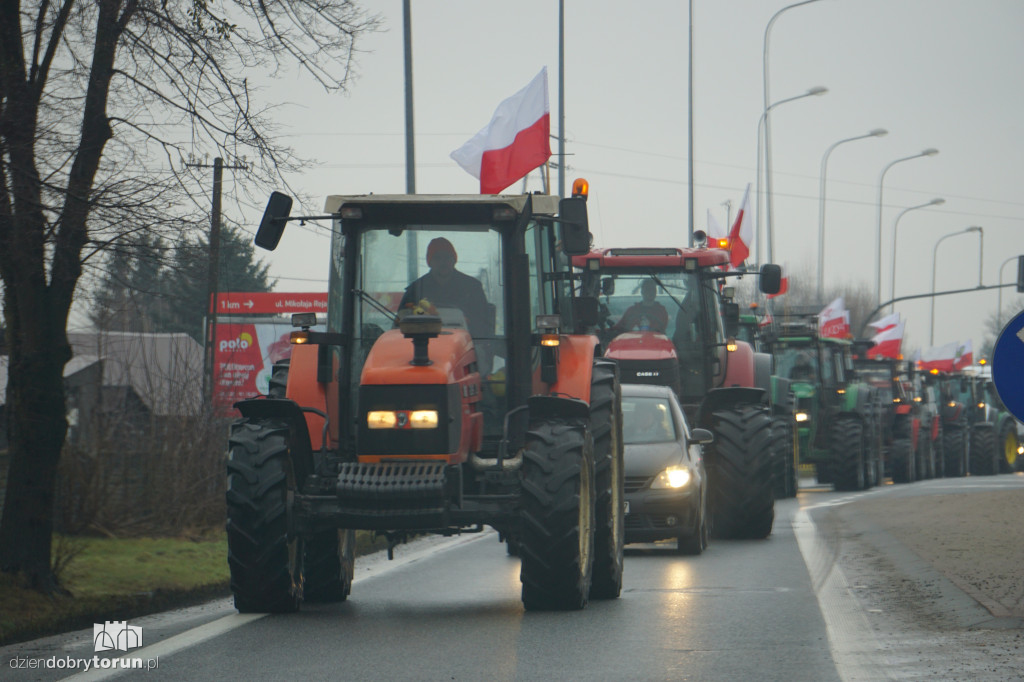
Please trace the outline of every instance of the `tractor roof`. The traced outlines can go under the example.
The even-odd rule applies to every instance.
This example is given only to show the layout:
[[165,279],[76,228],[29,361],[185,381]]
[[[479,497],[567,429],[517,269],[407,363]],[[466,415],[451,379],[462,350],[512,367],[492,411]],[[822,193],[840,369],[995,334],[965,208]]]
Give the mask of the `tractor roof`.
[[639,271],[648,271],[652,269],[685,271],[689,268],[703,268],[729,265],[729,252],[722,249],[659,247],[631,247],[629,248],[616,248],[596,249],[585,255],[573,257],[573,266],[581,268],[595,268],[590,262],[597,261],[596,269],[635,269]]
[[522,212],[528,199],[532,199],[532,209],[535,214],[557,215],[559,205],[559,197],[545,194],[521,195],[439,194],[435,195],[379,194],[370,195],[332,195],[327,197],[324,210],[332,214],[337,213],[346,205],[412,207],[416,206],[431,207],[458,205],[481,207],[508,206],[518,213]]

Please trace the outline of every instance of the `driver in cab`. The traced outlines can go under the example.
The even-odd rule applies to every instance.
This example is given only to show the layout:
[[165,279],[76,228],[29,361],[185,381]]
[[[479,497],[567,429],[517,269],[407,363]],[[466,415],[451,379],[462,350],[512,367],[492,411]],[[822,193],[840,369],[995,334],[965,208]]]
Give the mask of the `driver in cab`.
[[455,248],[449,240],[442,236],[429,241],[425,258],[430,271],[411,283],[406,289],[399,306],[400,313],[414,308],[419,301],[425,299],[436,308],[457,308],[464,314],[468,330],[473,337],[489,336],[493,334],[493,323],[489,323],[489,306],[480,281],[455,269],[458,258]]
[[664,306],[655,300],[657,289],[657,283],[652,279],[645,279],[641,285],[641,301],[632,305],[625,311],[620,319],[611,327],[611,331],[617,334],[635,329],[642,331],[650,331],[665,333],[668,323],[668,313]]

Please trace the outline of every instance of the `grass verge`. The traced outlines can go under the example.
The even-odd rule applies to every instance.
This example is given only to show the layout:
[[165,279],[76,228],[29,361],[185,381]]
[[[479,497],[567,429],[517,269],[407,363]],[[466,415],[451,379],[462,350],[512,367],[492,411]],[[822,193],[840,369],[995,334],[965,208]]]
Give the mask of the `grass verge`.
[[[63,584],[72,596],[46,596],[25,587],[18,576],[0,572],[0,645],[8,644],[89,627],[94,623],[110,620],[123,620],[230,595],[226,535],[221,531],[206,537],[195,539],[159,538],[55,538],[55,552],[66,564],[61,576]],[[357,555],[364,555],[386,547],[386,542],[360,530],[357,534]]]

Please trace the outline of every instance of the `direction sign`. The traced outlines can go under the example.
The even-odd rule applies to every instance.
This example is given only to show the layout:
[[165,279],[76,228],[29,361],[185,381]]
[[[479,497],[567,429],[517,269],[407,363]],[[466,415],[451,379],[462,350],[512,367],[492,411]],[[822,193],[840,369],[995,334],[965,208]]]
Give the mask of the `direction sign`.
[[993,350],[992,365],[992,378],[999,397],[1013,416],[1024,422],[1024,311],[1011,319],[999,334]]
[[314,312],[325,313],[327,309],[327,292],[305,293],[279,292],[222,292],[217,297],[217,315],[228,315],[265,314],[287,314],[299,312]]

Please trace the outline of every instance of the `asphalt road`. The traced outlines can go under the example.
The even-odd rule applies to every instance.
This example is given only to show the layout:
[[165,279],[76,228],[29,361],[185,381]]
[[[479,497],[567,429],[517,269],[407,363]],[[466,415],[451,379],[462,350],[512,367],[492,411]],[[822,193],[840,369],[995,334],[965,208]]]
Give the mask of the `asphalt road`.
[[[1021,630],[1006,618],[993,627],[990,612],[900,543],[882,526],[849,512],[865,502],[915,496],[928,505],[938,480],[905,486],[889,486],[854,495],[807,488],[797,499],[778,502],[775,532],[765,541],[715,541],[701,557],[680,557],[662,545],[632,545],[628,547],[624,591],[619,600],[592,603],[584,612],[524,613],[519,599],[518,560],[508,556],[494,533],[450,539],[432,538],[399,548],[394,563],[375,557],[357,562],[357,579],[349,602],[305,607],[299,614],[283,616],[239,616],[225,599],[192,609],[131,621],[144,630],[144,646],[125,655],[157,668],[123,675],[174,680],[218,679],[471,680],[748,680],[1015,679],[1024,671],[1013,651]],[[53,680],[68,677],[68,670],[11,668],[11,662],[92,659],[92,630],[1,648],[2,680]],[[1024,477],[1004,476],[969,480],[971,495],[1024,486]],[[105,679],[111,675],[103,670],[80,674],[75,679]]]

